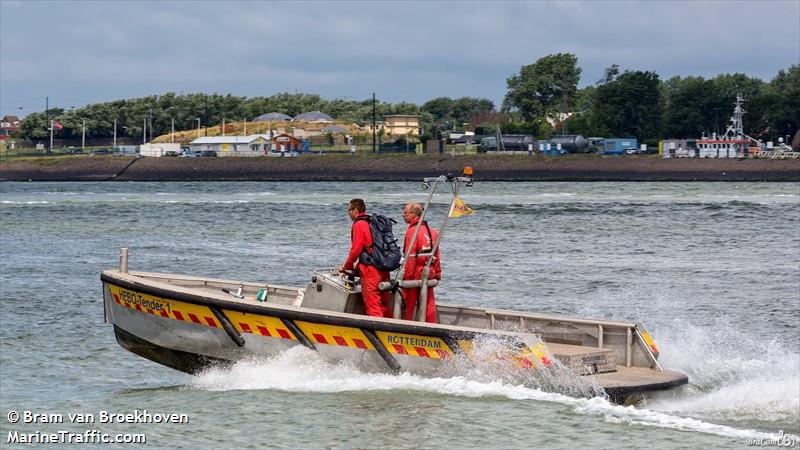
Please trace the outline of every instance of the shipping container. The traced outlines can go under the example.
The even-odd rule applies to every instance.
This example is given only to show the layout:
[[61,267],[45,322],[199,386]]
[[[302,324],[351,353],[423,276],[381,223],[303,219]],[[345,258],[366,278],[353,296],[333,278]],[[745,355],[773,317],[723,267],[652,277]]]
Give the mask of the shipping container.
[[619,155],[624,154],[626,150],[631,149],[638,150],[638,143],[636,138],[606,138],[603,142],[603,154]]

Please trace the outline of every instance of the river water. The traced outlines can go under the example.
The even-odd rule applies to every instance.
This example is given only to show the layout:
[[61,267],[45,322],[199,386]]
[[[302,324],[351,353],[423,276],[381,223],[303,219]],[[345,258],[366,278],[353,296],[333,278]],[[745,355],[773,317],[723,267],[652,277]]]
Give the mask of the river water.
[[[99,271],[118,265],[118,247],[130,247],[130,268],[304,286],[312,268],[340,265],[349,245],[348,199],[364,197],[369,209],[400,219],[403,202],[426,199],[418,183],[202,183],[1,183],[0,192],[0,436],[3,447],[27,447],[7,444],[9,433],[100,430],[146,434],[147,448],[582,448],[746,448],[751,440],[780,439],[800,431],[800,183],[480,183],[464,190],[463,197],[477,212],[451,221],[442,249],[444,280],[436,295],[443,302],[644,322],[661,349],[661,365],[689,374],[690,385],[654,395],[635,407],[614,405],[602,398],[577,398],[504,382],[461,376],[438,378],[366,373],[345,365],[330,365],[303,348],[292,350],[269,360],[248,362],[196,376],[182,374],[133,355],[116,344],[111,326],[104,324]],[[145,409],[151,413],[188,414],[189,423],[71,424],[68,413],[131,413]],[[10,422],[10,412],[62,413],[65,424]],[[438,195],[431,224],[442,221],[446,198]]]

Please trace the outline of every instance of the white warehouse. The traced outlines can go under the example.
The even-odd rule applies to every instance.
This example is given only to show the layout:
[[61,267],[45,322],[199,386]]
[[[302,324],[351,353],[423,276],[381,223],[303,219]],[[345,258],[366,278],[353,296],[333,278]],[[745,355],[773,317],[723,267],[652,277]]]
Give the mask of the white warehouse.
[[139,155],[143,156],[152,157],[177,156],[180,154],[181,150],[180,144],[176,143],[147,143],[139,146]]
[[194,140],[189,144],[192,151],[215,151],[219,157],[248,157],[263,156],[269,151],[270,145],[270,134],[255,134],[246,136],[225,136],[201,137]]

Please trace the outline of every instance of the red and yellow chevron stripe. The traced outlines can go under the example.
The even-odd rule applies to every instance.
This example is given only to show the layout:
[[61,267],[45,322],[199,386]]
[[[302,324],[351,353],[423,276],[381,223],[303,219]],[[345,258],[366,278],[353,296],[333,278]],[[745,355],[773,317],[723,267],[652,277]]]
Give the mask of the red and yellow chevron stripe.
[[[492,351],[488,353],[494,358],[511,362],[519,367],[527,369],[533,369],[539,366],[548,366],[552,363],[547,354],[547,349],[543,343],[538,343],[532,347],[526,346],[520,349],[505,351]],[[474,350],[474,343],[470,340],[458,340],[457,342],[462,351],[471,359],[475,359],[477,357]]]
[[645,342],[648,346],[650,348],[651,352],[657,355],[659,354],[659,350],[655,343],[647,331],[641,331],[640,333]]
[[272,317],[236,311],[224,310],[223,312],[237,330],[243,333],[256,334],[263,336],[294,340],[298,340],[295,336],[284,324],[280,319]]
[[[107,285],[115,302],[121,306],[141,312],[169,319],[184,321],[215,328],[221,328],[221,325],[214,315],[209,307],[172,300],[128,290],[112,285]],[[277,338],[296,340],[294,334],[277,318],[228,310],[222,310],[238,331],[248,333]]]
[[320,324],[302,321],[296,321],[295,323],[306,336],[313,342],[319,344],[331,345],[369,350],[374,350],[374,347],[360,329],[352,327],[348,327]]
[[519,355],[514,355],[514,358],[519,365],[526,368],[531,369],[540,363],[545,366],[550,366],[551,361],[547,355],[547,349],[543,343],[539,343],[531,347],[526,345],[521,349],[519,351]]
[[450,359],[453,355],[453,351],[443,340],[437,337],[424,336],[389,332],[377,331],[376,335],[390,353],[401,355],[415,356],[436,359]]

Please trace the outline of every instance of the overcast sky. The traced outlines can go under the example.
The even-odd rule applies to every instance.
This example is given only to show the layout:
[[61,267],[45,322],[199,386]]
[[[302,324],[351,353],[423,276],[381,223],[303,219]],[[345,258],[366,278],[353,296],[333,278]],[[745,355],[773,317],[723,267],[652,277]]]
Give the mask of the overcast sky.
[[25,114],[43,110],[46,96],[52,107],[82,106],[91,103],[170,92],[213,92],[246,96],[267,96],[282,92],[318,93],[326,98],[366,99],[375,91],[380,100],[422,103],[437,96],[490,98],[498,107],[506,90],[506,78],[543,56],[561,52],[574,53],[583,71],[580,86],[596,83],[609,65],[618,64],[622,70],[653,70],[663,79],[677,75],[713,77],[718,74],[739,72],[769,81],[781,69],[800,63],[800,0],[772,1],[546,1],[514,2],[398,1],[387,2],[149,1],[0,1],[0,114]]

